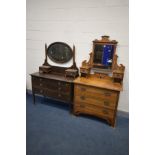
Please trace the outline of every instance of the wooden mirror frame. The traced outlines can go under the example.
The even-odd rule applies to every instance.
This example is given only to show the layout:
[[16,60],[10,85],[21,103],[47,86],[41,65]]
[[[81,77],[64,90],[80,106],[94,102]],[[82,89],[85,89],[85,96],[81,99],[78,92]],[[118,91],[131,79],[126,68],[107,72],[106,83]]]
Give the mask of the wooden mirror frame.
[[[47,47],[47,44],[45,44],[45,59],[43,64],[44,66],[52,66],[48,63],[47,57],[48,57],[48,53],[47,52],[48,52],[48,49],[51,45],[55,43],[58,43],[58,42],[55,42],[49,45],[49,46]],[[75,46],[73,45],[73,51],[72,48],[69,45],[66,44],[67,43],[61,42],[61,43],[66,44],[71,50],[72,51],[72,58],[73,58],[73,66],[76,66],[76,63],[75,63]],[[60,43],[60,42],[59,43]]]
[[[51,43],[46,50],[47,50],[47,55],[51,61],[52,61],[59,64],[65,63],[69,62],[72,58],[73,56],[73,52],[70,46],[67,44],[63,42],[53,42],[55,43]],[[63,45],[63,48],[67,48],[67,52],[70,52],[68,53],[69,55],[68,60],[67,57],[63,57],[65,58],[61,60],[56,60],[52,54],[51,51],[52,51],[52,47],[53,49],[55,45],[60,45],[62,47]],[[59,49],[56,50],[58,51],[54,51],[60,53],[61,52],[61,56],[65,51],[64,52],[65,49],[61,51]]]
[[54,66],[49,64],[48,61],[47,48],[48,50],[47,44],[45,44],[45,59],[43,64],[41,64],[43,65],[39,67],[39,72],[42,73],[47,73],[51,74],[64,75],[64,77],[66,73],[66,69],[67,71],[68,69],[75,72],[76,70],[76,75],[74,76],[78,76],[78,69],[76,65],[75,58],[75,47],[73,44],[73,50],[71,47],[72,53],[73,63],[71,67],[66,67]]
[[[94,39],[96,40],[93,41],[93,45],[92,58],[92,68],[98,68],[106,70],[110,72],[112,71],[114,63],[114,56],[116,53],[117,41],[115,40],[111,40],[110,41],[109,36],[103,36],[102,35],[101,40]],[[112,45],[113,47],[113,51],[112,62],[112,66],[109,68],[104,68],[104,65],[101,63],[97,63],[99,64],[94,63],[95,48],[96,45],[104,45],[102,46],[107,45]]]
[[[103,73],[103,76],[108,75],[111,73],[112,73],[112,77],[114,81],[115,82],[119,82],[120,84],[123,80],[124,76],[125,66],[122,64],[118,65],[117,62],[118,55],[117,57],[116,52],[117,43],[119,43],[115,40],[109,40],[109,36],[102,36],[101,40],[99,40],[95,39],[93,42],[93,51],[89,54],[90,56],[89,61],[84,60],[82,63],[82,66],[80,68],[80,72],[82,77],[89,77],[91,70],[91,69],[95,71],[93,72],[100,77],[102,77],[102,75]],[[114,46],[114,50],[113,55],[112,65],[111,69],[103,69],[101,65],[100,64],[98,68],[95,67],[94,69],[94,61],[93,63],[94,57],[94,49],[96,44],[107,45],[112,45]]]

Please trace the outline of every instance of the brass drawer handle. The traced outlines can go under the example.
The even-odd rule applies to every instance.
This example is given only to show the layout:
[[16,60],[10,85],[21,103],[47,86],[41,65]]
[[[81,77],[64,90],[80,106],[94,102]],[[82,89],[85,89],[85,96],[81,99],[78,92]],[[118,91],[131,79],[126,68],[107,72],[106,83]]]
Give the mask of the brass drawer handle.
[[43,93],[43,90],[40,90],[40,93]]
[[104,95],[107,96],[111,96],[111,93],[107,92],[105,92]]
[[106,110],[104,108],[102,112],[105,114],[109,114],[110,113]]
[[104,101],[104,105],[109,106],[110,102],[106,101]]
[[58,82],[58,86],[59,85],[62,83]]
[[42,86],[42,83],[40,83],[40,86]]
[[81,88],[81,91],[86,91],[86,88]]
[[42,81],[42,78],[38,79],[41,81]]
[[80,107],[82,108],[85,108],[85,105],[81,105],[80,103]]
[[59,97],[61,97],[61,94],[58,94]]
[[85,96],[81,96],[79,97],[83,100],[85,100]]
[[60,87],[57,89],[61,90],[63,88]]

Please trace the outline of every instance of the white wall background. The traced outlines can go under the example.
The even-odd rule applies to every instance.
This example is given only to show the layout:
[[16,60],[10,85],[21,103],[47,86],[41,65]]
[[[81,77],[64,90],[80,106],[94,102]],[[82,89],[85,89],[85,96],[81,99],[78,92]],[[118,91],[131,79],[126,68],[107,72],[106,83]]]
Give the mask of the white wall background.
[[[128,0],[27,0],[27,59],[27,69],[26,67],[27,75],[27,89],[31,89],[31,80],[29,74],[38,71],[39,66],[43,64],[44,58],[44,46],[46,42],[48,46],[52,42],[60,41],[65,42],[71,46],[75,45],[76,49],[76,62],[78,67],[80,67],[82,61],[89,58],[89,54],[92,48],[92,41],[95,39],[99,39],[103,35],[109,35],[111,39],[117,40],[118,42],[117,53],[119,57],[118,62],[124,64],[126,68],[125,72],[124,83],[124,89],[122,93],[121,91],[118,109],[124,111],[129,112],[129,92],[128,79],[129,75],[128,71],[129,67],[128,58],[129,51],[128,30],[129,23],[128,14]],[[64,66],[70,66],[72,62],[70,62]]]

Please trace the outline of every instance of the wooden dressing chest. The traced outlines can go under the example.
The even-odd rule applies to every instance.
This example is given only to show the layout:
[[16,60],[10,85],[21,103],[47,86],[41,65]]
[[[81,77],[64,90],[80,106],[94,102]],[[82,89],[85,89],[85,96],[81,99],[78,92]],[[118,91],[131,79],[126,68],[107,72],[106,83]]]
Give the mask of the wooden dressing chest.
[[[46,43],[45,46],[45,59],[43,65],[39,67],[39,72],[38,72],[31,74],[32,87],[33,99],[35,104],[35,94],[39,94],[44,96],[45,97],[50,97],[53,99],[61,101],[69,104],[71,109],[73,101],[73,92],[74,94],[73,87],[73,81],[78,75],[78,69],[76,65],[75,58],[75,47],[74,45],[72,50],[70,46],[63,42],[54,42],[47,47]],[[48,58],[55,62],[56,63],[61,64],[66,63],[72,59],[73,57],[73,62],[72,66],[69,67],[53,66],[48,63]],[[73,73],[73,75],[66,76],[66,72],[67,73]]]
[[110,41],[109,36],[103,36],[102,35],[101,40],[95,39],[93,42],[93,47],[88,63],[85,59],[82,63],[82,67],[81,65],[80,70],[81,76],[74,80],[74,108],[73,110],[75,115],[83,114],[87,114],[91,115],[107,120],[107,121],[110,125],[114,127],[116,118],[118,102],[119,98],[120,91],[122,91],[122,83],[124,75],[125,66],[121,64],[122,65],[117,65],[117,60],[118,56],[116,55],[116,51],[117,41],[115,40],[111,40]]
[[113,82],[112,78],[108,77],[108,76],[103,79],[99,79],[94,76],[96,75],[91,75],[88,79],[83,77],[80,77],[75,80],[74,81],[74,114],[76,115],[83,114],[87,114],[96,116],[103,119],[107,120],[110,125],[114,127],[115,123],[117,108],[119,98],[119,94],[122,89],[122,86],[118,83],[113,83]]
[[65,78],[65,77],[59,75],[43,74],[38,72],[36,73],[31,74],[32,78],[32,89],[34,100],[35,103],[35,94],[39,94],[44,96],[51,97],[58,100],[68,103],[71,103],[73,98],[73,79],[71,80]]

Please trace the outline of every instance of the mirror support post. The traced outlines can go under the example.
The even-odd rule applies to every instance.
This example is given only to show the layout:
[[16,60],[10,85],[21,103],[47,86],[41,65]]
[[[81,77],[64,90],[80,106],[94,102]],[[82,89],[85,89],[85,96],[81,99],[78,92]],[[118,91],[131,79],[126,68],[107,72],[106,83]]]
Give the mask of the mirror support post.
[[43,66],[44,65],[48,65],[47,58],[47,44],[45,44],[45,58]]
[[73,44],[73,67],[76,68],[75,57],[75,46]]

